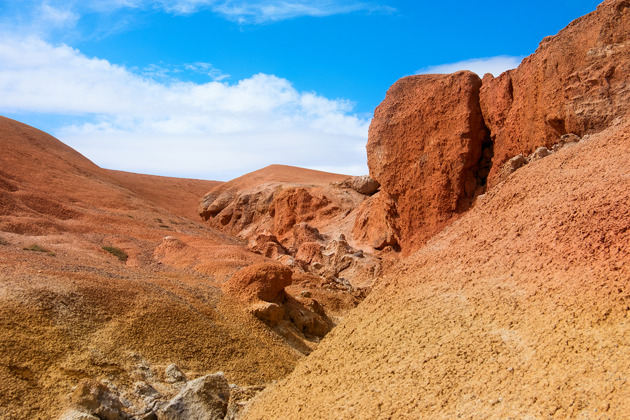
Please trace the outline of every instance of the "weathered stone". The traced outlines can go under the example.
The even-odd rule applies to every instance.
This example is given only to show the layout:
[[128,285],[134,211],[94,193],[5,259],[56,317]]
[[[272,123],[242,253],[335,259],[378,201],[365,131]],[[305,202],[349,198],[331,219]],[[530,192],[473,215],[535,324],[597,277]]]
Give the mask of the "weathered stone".
[[99,418],[93,415],[83,412],[75,410],[71,410],[66,412],[60,417],[60,420],[99,420]]
[[602,3],[595,11],[571,24],[554,36],[545,38],[535,53],[525,59],[517,69],[508,71],[495,78],[490,75],[485,75],[481,92],[481,104],[485,120],[494,141],[494,165],[489,176],[489,186],[496,185],[501,167],[512,156],[519,154],[529,154],[542,145],[550,149],[559,137],[567,133],[574,133],[579,136],[600,131],[612,124],[617,117],[628,113],[630,109],[630,88],[627,82],[628,67],[630,63],[630,13],[626,0],[610,0]]
[[366,244],[375,249],[382,249],[388,246],[398,246],[398,234],[396,226],[396,221],[398,218],[395,202],[385,191],[381,191],[363,202],[357,210],[357,215],[353,229],[353,234],[354,240],[361,244]]
[[129,414],[125,412],[124,407],[118,396],[114,393],[104,384],[95,380],[89,379],[85,379],[79,383],[70,396],[70,402],[72,406],[76,407],[77,411],[86,413],[102,420],[117,420],[130,418]]
[[565,147],[566,146],[572,145],[579,142],[581,140],[580,137],[573,133],[562,135],[559,142],[553,145],[553,150],[554,152],[559,150]]
[[230,280],[226,282],[223,286],[224,291],[245,301],[264,300],[262,301],[272,302],[281,298],[284,294],[284,288],[292,283],[292,272],[290,268],[278,264],[266,263],[252,265],[244,268],[234,274]]
[[538,148],[528,157],[528,161],[534,161],[545,157],[550,155],[552,153],[545,147],[543,146]]
[[372,195],[378,191],[380,185],[377,181],[373,179],[368,175],[350,177],[343,181],[337,184],[341,186],[353,189],[359,193],[365,195]]
[[287,315],[296,328],[305,335],[322,338],[332,329],[333,325],[327,317],[308,308],[298,301],[290,300],[284,304]]
[[316,242],[306,242],[301,244],[296,254],[295,259],[306,264],[319,263],[323,263],[323,257],[322,252],[323,246]]
[[253,306],[250,310],[253,315],[257,318],[267,323],[272,326],[277,325],[280,320],[284,317],[285,313],[284,309],[279,305],[275,303],[271,302],[262,302]]
[[381,190],[386,192],[395,202],[399,217],[398,226],[400,245],[406,254],[418,248],[456,216],[470,207],[478,186],[486,181],[478,178],[478,166],[482,153],[482,145],[488,138],[479,103],[480,78],[472,72],[463,71],[450,75],[426,75],[405,77],[396,82],[388,91],[385,99],[377,108],[370,127],[367,147],[370,176],[381,184]]
[[179,368],[176,364],[169,364],[165,370],[165,381],[168,383],[187,382],[187,377]]
[[230,397],[230,390],[228,382],[222,372],[207,375],[189,382],[186,385],[164,408],[160,409],[158,416],[161,420],[207,420],[224,419],[227,412],[227,408]]
[[268,258],[276,259],[288,253],[287,249],[280,245],[276,236],[267,231],[255,235],[255,236],[249,240],[248,249],[259,254],[263,255]]
[[523,155],[519,154],[509,160],[504,164],[499,176],[497,178],[497,182],[501,182],[506,180],[510,175],[523,166],[527,163],[527,159]]
[[318,229],[305,222],[292,225],[290,229],[285,230],[283,237],[282,242],[286,248],[295,253],[299,250],[300,246],[305,243],[314,243],[319,241],[323,241],[323,237],[320,233]]

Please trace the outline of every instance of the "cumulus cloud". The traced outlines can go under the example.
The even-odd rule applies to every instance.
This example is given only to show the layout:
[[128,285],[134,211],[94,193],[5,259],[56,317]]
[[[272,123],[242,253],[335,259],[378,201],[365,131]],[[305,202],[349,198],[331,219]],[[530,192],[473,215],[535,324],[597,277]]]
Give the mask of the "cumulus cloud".
[[[53,45],[37,38],[23,39],[5,39],[0,42],[0,111],[4,113],[32,113],[73,116],[73,121],[52,133],[102,166],[131,171],[222,179],[228,179],[273,163],[288,164],[351,174],[367,173],[364,149],[370,119],[352,114],[352,104],[343,100],[332,100],[313,93],[297,91],[288,80],[271,75],[259,74],[231,83],[217,79],[204,83],[183,82],[173,78],[161,79],[137,73],[102,59],[87,57],[77,50],[66,45]],[[206,63],[191,64],[197,70],[213,70],[212,66]]]
[[497,56],[486,58],[477,58],[451,63],[426,67],[417,71],[416,74],[448,74],[463,70],[469,70],[477,74],[481,77],[487,73],[491,73],[494,77],[498,76],[505,71],[516,68],[524,58],[523,56]]

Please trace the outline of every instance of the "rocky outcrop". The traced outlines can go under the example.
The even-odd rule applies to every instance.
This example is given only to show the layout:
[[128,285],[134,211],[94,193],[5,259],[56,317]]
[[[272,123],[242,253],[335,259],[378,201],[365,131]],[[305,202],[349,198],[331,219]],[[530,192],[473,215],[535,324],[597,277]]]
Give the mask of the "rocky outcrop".
[[271,327],[279,326],[278,331],[281,335],[296,334],[288,330],[293,329],[307,338],[315,337],[320,339],[329,332],[334,325],[326,315],[322,307],[315,301],[311,299],[318,311],[309,308],[302,303],[287,295],[285,288],[292,284],[292,271],[289,267],[274,263],[264,263],[247,267],[234,274],[230,280],[223,285],[224,292],[237,298],[248,305],[247,311]]
[[[416,249],[457,215],[469,208],[475,196],[486,183],[478,174],[484,143],[489,139],[479,104],[480,77],[470,72],[459,72],[451,75],[426,75],[406,77],[395,83],[388,91],[385,99],[377,108],[370,127],[367,147],[370,176],[380,183],[382,189],[395,201],[398,215],[398,232],[400,245],[405,253]],[[355,233],[355,237],[373,237],[374,233]],[[394,240],[391,236],[378,244],[379,248]]]
[[618,117],[626,114],[630,108],[630,85],[628,79],[628,71],[630,64],[630,3],[626,0],[609,0],[601,4],[596,11],[575,21],[556,35],[543,39],[537,51],[525,59],[517,69],[508,71],[495,78],[490,75],[484,76],[480,97],[485,121],[490,129],[494,145],[494,165],[490,173],[489,182],[491,186],[497,182],[502,165],[517,154],[529,155],[542,145],[549,148],[564,134],[574,133],[581,137],[586,134],[597,132],[607,127]]
[[245,301],[251,301],[260,300],[268,302],[272,302],[282,298],[284,292],[284,288],[288,286],[292,283],[292,272],[290,268],[279,264],[267,263],[262,263],[249,266],[242,269],[233,275],[230,280],[223,285],[223,290],[232,295],[236,296]]
[[[367,147],[370,176],[381,184],[381,191],[391,198],[390,204],[384,199],[365,202],[355,224],[354,238],[377,249],[393,244],[395,235],[404,255],[413,252],[470,206],[476,197],[503,180],[527,161],[539,158],[545,153],[541,148],[562,147],[563,136],[572,134],[572,140],[603,130],[630,110],[630,85],[628,78],[630,63],[630,3],[626,0],[607,0],[596,11],[575,21],[556,35],[544,39],[535,53],[525,59],[517,69],[508,71],[495,78],[488,73],[482,80],[468,71],[447,75],[427,75],[406,77],[395,83],[377,109],[370,127]],[[376,220],[370,214],[378,215]]]
[[397,225],[398,215],[395,201],[384,191],[380,191],[362,203],[357,211],[357,215],[353,229],[353,238],[360,243],[366,244],[375,249],[380,250],[389,246],[395,249],[399,248],[399,235]]
[[86,379],[80,382],[70,396],[70,404],[75,408],[64,414],[61,418],[71,420],[98,418],[104,420],[121,420],[133,418],[130,414],[126,412],[125,408],[119,397],[114,390],[110,389],[106,384],[93,380]]
[[158,418],[166,420],[181,420],[202,419],[213,420],[224,419],[227,413],[229,398],[230,400],[230,388],[227,380],[221,371],[214,374],[203,376],[187,383],[177,396],[174,397],[166,406],[159,410],[158,414]]
[[[313,273],[322,277],[324,281],[338,282],[341,290],[352,284],[357,288],[369,285],[380,270],[380,259],[372,255],[358,255],[359,249],[368,252],[383,248],[370,248],[366,239],[352,233],[362,202],[386,195],[378,191],[380,184],[368,176],[350,177],[282,166],[271,166],[217,186],[204,197],[198,213],[211,225],[248,241],[248,249],[270,259],[291,267],[294,271]],[[342,234],[349,247],[325,250]],[[388,244],[396,245],[398,236],[389,231]],[[368,235],[375,235],[380,226],[377,222]],[[342,249],[347,249],[347,254],[340,255]]]

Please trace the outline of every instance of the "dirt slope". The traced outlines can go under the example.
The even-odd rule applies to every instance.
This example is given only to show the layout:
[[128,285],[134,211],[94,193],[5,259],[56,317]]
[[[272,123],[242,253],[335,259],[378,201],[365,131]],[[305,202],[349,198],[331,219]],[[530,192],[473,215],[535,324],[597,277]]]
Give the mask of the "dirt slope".
[[630,158],[630,123],[622,123],[518,170],[504,183],[491,190],[471,210],[384,278],[356,311],[326,337],[318,349],[298,365],[292,375],[265,391],[248,412],[247,419],[382,418],[567,418],[625,418],[630,410],[630,319],[630,179],[627,162]]
[[[153,384],[166,398],[177,389],[164,382],[164,368],[174,362],[190,377],[222,370],[230,381],[241,384],[262,384],[285,375],[302,355],[236,303],[222,296],[220,282],[240,268],[265,259],[246,250],[241,241],[202,225],[194,213],[201,194],[216,186],[216,182],[155,177],[104,170],[49,135],[12,120],[0,117],[0,303],[0,419],[54,419],[67,408],[67,396],[83,377],[109,381],[132,405],[127,411],[142,410],[145,402],[135,390],[139,381]],[[111,245],[129,254],[125,263],[101,248]]]
[[198,216],[196,209],[199,200],[209,189],[223,184],[223,182],[191,179],[166,177],[133,173],[111,170],[106,170],[107,175],[117,182],[135,193],[140,197],[148,201],[157,206],[161,206],[170,212],[176,215],[188,218],[192,220],[197,220]]

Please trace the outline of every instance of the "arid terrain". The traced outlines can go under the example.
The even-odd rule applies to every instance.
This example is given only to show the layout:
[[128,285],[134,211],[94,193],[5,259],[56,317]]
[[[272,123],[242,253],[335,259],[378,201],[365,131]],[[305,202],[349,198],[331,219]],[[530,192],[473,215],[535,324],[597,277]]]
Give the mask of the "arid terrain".
[[395,82],[374,114],[367,145],[369,176],[353,177],[273,164],[228,182],[168,178],[102,169],[46,133],[7,118],[0,121],[0,419],[175,419],[630,418],[630,42],[630,1],[606,0],[595,10],[548,38],[519,67],[496,77],[463,71],[448,75],[410,76]]

